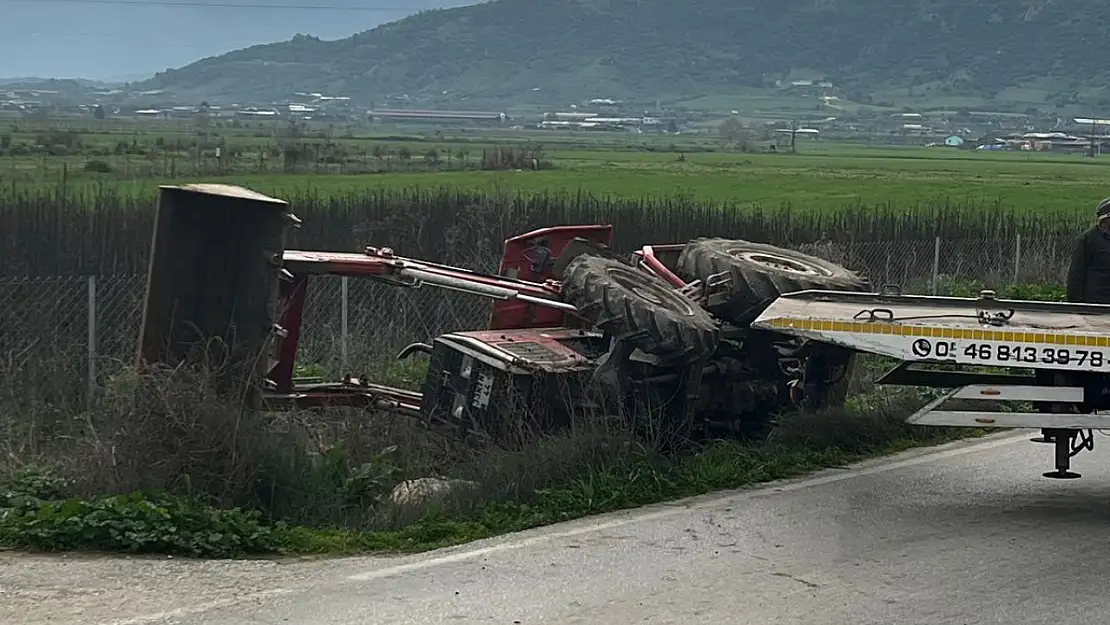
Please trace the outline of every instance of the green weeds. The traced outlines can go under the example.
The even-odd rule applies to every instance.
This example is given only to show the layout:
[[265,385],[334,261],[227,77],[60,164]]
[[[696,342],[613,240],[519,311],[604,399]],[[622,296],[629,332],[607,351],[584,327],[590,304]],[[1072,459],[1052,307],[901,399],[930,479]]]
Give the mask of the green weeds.
[[[51,471],[26,467],[14,473],[0,492],[0,546],[51,551],[76,549],[168,553],[188,556],[224,558],[255,554],[329,554],[363,552],[416,552],[601,513],[721,490],[747,487],[887,453],[979,434],[975,431],[910,427],[902,420],[922,399],[907,393],[893,399],[876,396],[835,413],[789,415],[761,442],[714,441],[669,458],[633,442],[616,432],[604,436],[567,433],[550,437],[541,447],[520,452],[491,452],[455,467],[461,477],[481,477],[483,482],[475,492],[425,508],[414,522],[399,522],[399,509],[384,495],[403,473],[387,452],[357,463],[346,446],[333,447],[298,480],[301,486],[332,490],[319,495],[358,513],[311,523],[291,524],[255,510],[216,504],[200,495],[164,490],[81,497],[72,492],[76,485]],[[603,449],[608,453],[580,453],[575,465],[550,469],[552,457],[573,447]]]

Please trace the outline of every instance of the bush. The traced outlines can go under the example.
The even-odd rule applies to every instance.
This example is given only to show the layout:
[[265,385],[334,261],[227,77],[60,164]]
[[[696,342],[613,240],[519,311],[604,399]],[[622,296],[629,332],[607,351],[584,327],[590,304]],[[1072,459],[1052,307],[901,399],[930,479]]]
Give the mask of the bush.
[[109,163],[103,160],[98,159],[94,159],[86,162],[83,169],[87,172],[96,173],[112,173],[113,169]]
[[989,286],[979,280],[971,279],[959,279],[948,276],[942,276],[938,282],[938,294],[947,296],[962,297],[978,297],[981,291],[988,289],[994,289],[998,297],[1008,299],[1047,301],[1066,301],[1066,289],[1064,285],[1059,283],[1028,283],[1005,285],[998,287]]
[[394,523],[383,503],[393,486],[404,477],[422,477],[450,451],[450,444],[424,432],[421,423],[386,413],[369,415],[358,409],[337,409],[318,412],[271,412],[245,410],[216,391],[214,370],[160,368],[141,374],[127,368],[115,374],[89,407],[29,401],[0,408],[0,443],[12,452],[0,457],[0,476],[18,474],[24,463],[47,464],[68,477],[66,498],[72,495],[92,504],[96,495],[171,492],[221,508],[236,507],[260,511],[265,519],[305,523],[388,528]]
[[271,528],[260,521],[261,513],[236,508],[220,510],[183,496],[136,492],[87,500],[75,497],[64,498],[59,486],[65,481],[34,471],[25,471],[17,475],[8,486],[0,489],[0,545],[46,551],[83,549],[147,553],[177,554],[198,557],[234,557],[252,553],[269,553],[279,551]]
[[483,149],[480,167],[484,170],[529,170],[550,169],[553,165],[544,155],[542,148],[534,147],[496,146],[488,149]]
[[37,133],[35,139],[36,145],[47,146],[53,146],[54,149],[60,149],[62,154],[79,151],[83,144],[83,138],[81,133],[72,130],[50,129],[44,132]]

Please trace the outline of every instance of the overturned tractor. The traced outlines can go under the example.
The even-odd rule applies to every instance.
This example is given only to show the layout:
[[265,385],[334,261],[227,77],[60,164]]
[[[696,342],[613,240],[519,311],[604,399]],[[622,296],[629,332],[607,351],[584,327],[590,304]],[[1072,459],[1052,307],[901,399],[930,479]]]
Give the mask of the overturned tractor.
[[[285,250],[285,229],[300,224],[283,201],[224,184],[163,187],[157,216],[141,332],[139,361],[173,364],[210,357],[213,347],[231,362],[221,386],[257,405],[358,405],[401,412],[470,432],[550,431],[584,411],[662,412],[662,421],[691,433],[716,429],[757,431],[777,412],[797,404],[818,408],[843,402],[856,353],[868,353],[901,361],[877,383],[950,389],[907,419],[912,423],[935,426],[1042,429],[1039,441],[1054,446],[1055,468],[1046,477],[1072,479],[1071,457],[1094,446],[1093,430],[1110,428],[1110,305],[1003,300],[986,290],[977,298],[913,296],[888,287],[872,293],[865,278],[825,260],[769,245],[719,238],[698,239],[682,244],[643,247],[626,258],[611,252],[612,227],[602,224],[539,229],[507,240],[497,275],[399,257],[387,248],[368,248],[359,254]],[[330,383],[299,380],[293,376],[307,288],[318,275],[361,277],[403,287],[433,286],[481,295],[493,299],[487,330],[448,333],[407,347],[400,356],[428,352],[430,363],[421,394],[350,378]]]
[[[274,224],[298,225],[283,202],[219,184],[164,188],[152,259],[151,281],[144,319],[145,360],[173,360],[173,354],[154,346],[171,346],[192,335],[226,337],[234,327],[240,331],[232,353],[265,355],[250,370],[257,379],[258,400],[270,405],[307,406],[347,404],[396,410],[466,432],[477,429],[490,434],[550,431],[585,411],[652,411],[665,415],[662,421],[692,434],[710,430],[759,431],[779,410],[803,403],[814,407],[843,402],[854,355],[849,349],[749,327],[750,322],[782,293],[815,289],[868,291],[867,280],[831,262],[786,249],[746,241],[708,238],[681,244],[643,247],[627,258],[611,251],[612,227],[604,225],[562,226],[537,230],[506,240],[498,276],[397,256],[389,248],[366,248],[361,254],[286,250]],[[313,277],[322,275],[371,279],[402,287],[433,286],[486,296],[493,300],[487,330],[453,332],[404,348],[401,359],[423,351],[431,358],[421,394],[350,378],[334,382],[296,380],[294,370],[305,298]],[[204,289],[182,276],[209,273]],[[253,226],[228,221],[251,215],[260,223]],[[260,328],[269,337],[242,331],[245,323]],[[171,309],[188,314],[165,317]]]

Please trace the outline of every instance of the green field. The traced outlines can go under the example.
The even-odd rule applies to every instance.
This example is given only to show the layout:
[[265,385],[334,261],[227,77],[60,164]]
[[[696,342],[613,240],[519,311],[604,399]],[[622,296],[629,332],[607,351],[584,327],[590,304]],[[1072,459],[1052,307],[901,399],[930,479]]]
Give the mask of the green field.
[[[911,210],[916,207],[995,210],[999,208],[1033,212],[1085,212],[1110,192],[1110,159],[1031,152],[994,153],[938,148],[849,145],[817,141],[800,141],[797,154],[766,152],[767,142],[743,151],[713,135],[632,135],[621,133],[549,133],[522,131],[451,131],[405,135],[363,134],[351,129],[308,132],[301,141],[315,161],[298,163],[290,170],[279,159],[281,140],[274,128],[222,128],[199,134],[189,127],[114,123],[103,127],[91,124],[62,127],[20,127],[9,144],[23,147],[0,152],[0,179],[7,190],[63,184],[72,189],[108,183],[128,192],[148,194],[164,182],[222,181],[277,194],[302,193],[309,188],[325,195],[371,189],[412,187],[535,193],[581,192],[634,199],[676,197],[741,206],[827,210],[862,205]],[[483,151],[520,145],[539,149],[548,169],[479,170]],[[235,152],[235,158],[219,163],[213,157],[216,144]],[[70,141],[70,148],[57,147],[55,154],[35,141]],[[107,172],[89,171],[92,160],[107,165]]]
[[245,185],[276,189],[312,184],[323,190],[363,187],[442,186],[479,190],[494,188],[525,191],[584,191],[594,194],[630,197],[683,195],[705,200],[771,208],[787,204],[795,208],[831,209],[854,203],[904,205],[945,203],[977,205],[994,203],[1031,210],[1087,210],[1110,191],[1110,161],[1093,163],[1077,159],[980,158],[895,154],[890,149],[849,155],[830,154],[809,156],[708,154],[693,154],[678,163],[673,155],[576,152],[566,155],[563,169],[535,172],[471,172],[425,173],[316,178],[306,176],[285,178],[244,176],[240,180]]
[[177,179],[154,178],[126,179],[108,176],[72,178],[66,183],[74,188],[107,181],[125,190],[148,193],[164,182],[221,181],[279,194],[312,188],[324,194],[357,190],[412,187],[461,189],[471,191],[576,192],[637,198],[684,195],[698,200],[778,208],[830,210],[853,204],[882,204],[909,209],[919,205],[993,206],[1024,211],[1087,211],[1110,191],[1110,160],[1019,154],[988,154],[933,150],[851,149],[797,154],[691,153],[679,160],[675,153],[572,150],[550,152],[555,169],[540,171],[450,171],[366,173],[260,173],[238,172],[222,175],[187,175]]
[[[447,187],[472,191],[577,192],[633,198],[686,196],[708,201],[775,208],[789,204],[794,209],[830,210],[858,203],[869,205],[883,204],[910,209],[915,206],[997,206],[1032,211],[1087,211],[1110,192],[1110,161],[1091,161],[1076,157],[1027,157],[1023,155],[967,155],[963,153],[872,149],[821,154],[785,155],[704,153],[687,155],[679,162],[675,154],[573,151],[553,153],[556,169],[540,171],[462,171],[361,174],[263,174],[237,173],[218,177],[220,181],[278,194],[313,188],[324,194],[363,189],[410,187]],[[111,182],[138,192],[151,191],[165,179],[151,178]],[[180,182],[210,181],[214,176],[184,177]],[[74,184],[87,184],[92,181],[78,180]]]

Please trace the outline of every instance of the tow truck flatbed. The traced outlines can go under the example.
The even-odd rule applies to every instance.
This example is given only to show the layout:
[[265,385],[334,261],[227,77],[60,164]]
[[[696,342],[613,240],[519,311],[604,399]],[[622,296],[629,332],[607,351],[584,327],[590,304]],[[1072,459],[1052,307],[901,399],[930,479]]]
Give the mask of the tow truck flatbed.
[[[876,293],[855,293],[831,291],[805,291],[783,295],[770,304],[753,323],[752,327],[895,359],[902,362],[877,382],[951,389],[906,419],[915,425],[991,428],[1040,428],[1045,436],[1034,441],[1055,444],[1057,469],[1044,475],[1055,478],[1080,477],[1070,470],[1070,458],[1085,449],[1093,449],[1092,429],[1110,429],[1110,396],[1107,385],[1110,372],[1110,305],[997,299],[989,290],[974,298],[907,295],[887,290]],[[951,401],[977,404],[977,408],[963,410],[946,407]],[[948,365],[949,371],[925,370],[929,365]],[[1034,410],[1021,409],[1020,404],[1034,404]]]
[[1110,373],[1110,305],[1004,300],[990,297],[966,298],[821,291],[806,291],[780,296],[753,322],[753,327],[829,343],[905,361]]

